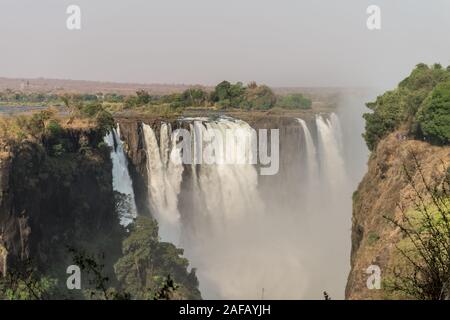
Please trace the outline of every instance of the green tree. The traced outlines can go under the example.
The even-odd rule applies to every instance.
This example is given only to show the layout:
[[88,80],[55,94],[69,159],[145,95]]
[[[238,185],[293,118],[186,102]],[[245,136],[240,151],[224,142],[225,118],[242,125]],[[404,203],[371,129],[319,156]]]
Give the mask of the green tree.
[[57,288],[57,281],[56,279],[45,276],[39,274],[31,260],[22,261],[20,266],[13,270],[9,270],[5,275],[0,275],[0,300],[44,300],[53,298],[56,294]]
[[253,89],[247,89],[246,93],[245,102],[249,109],[266,110],[270,109],[276,104],[276,97],[272,90],[268,86],[260,85]]
[[151,102],[151,97],[147,91],[143,90],[140,90],[136,92],[137,98],[137,100],[136,101],[139,106],[145,105]]
[[188,272],[188,260],[182,257],[183,250],[177,248],[172,244],[159,241],[158,232],[158,227],[156,221],[147,217],[139,216],[133,225],[129,237],[123,241],[123,257],[119,259],[115,266],[115,271],[118,279],[122,287],[127,289],[133,298],[140,299],[153,299],[166,282],[167,275],[171,276],[177,289],[176,294],[174,298],[199,299],[201,298],[198,288],[198,281],[195,274],[195,268]]
[[230,93],[231,83],[227,81],[222,81],[222,82],[218,84],[212,94],[212,96],[211,98],[213,102],[218,102],[224,100],[226,100],[230,98]]
[[126,109],[130,109],[138,106],[138,100],[136,96],[134,96],[130,95],[130,96],[125,97],[124,102],[124,108]]
[[[422,63],[417,65],[409,76],[399,83],[397,88],[377,97],[376,101],[367,103],[367,107],[373,112],[364,114],[364,118],[366,121],[366,130],[363,135],[370,150],[373,150],[381,139],[401,126],[405,126],[411,135],[417,137],[427,136],[426,130],[431,133],[434,140],[438,135],[440,140],[445,139],[445,129],[441,123],[434,128],[429,127],[430,117],[427,119],[423,118],[424,110],[432,111],[431,119],[435,116],[441,121],[445,121],[445,116],[436,114],[445,112],[445,106],[439,101],[440,106],[430,106],[428,102],[430,96],[437,85],[450,80],[450,73],[447,69],[443,69],[438,63],[430,67]],[[436,127],[439,127],[440,133],[436,133]],[[430,122],[436,124],[436,118]],[[426,120],[429,123],[422,123]],[[424,128],[420,124],[424,124]]]
[[246,89],[242,83],[243,82],[239,82],[232,84],[227,81],[223,81],[216,86],[214,91],[211,95],[211,100],[216,103],[219,107],[223,109],[230,108],[238,108],[242,107],[245,97]]
[[430,141],[439,144],[450,144],[450,81],[447,81],[436,86],[436,87],[432,92],[430,97],[419,110],[417,117],[419,128],[424,136]]

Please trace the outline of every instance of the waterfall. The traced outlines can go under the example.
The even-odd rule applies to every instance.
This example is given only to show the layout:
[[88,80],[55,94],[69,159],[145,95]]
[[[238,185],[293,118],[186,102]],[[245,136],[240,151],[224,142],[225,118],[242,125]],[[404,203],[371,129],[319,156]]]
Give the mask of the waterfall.
[[[268,249],[267,239],[261,225],[264,220],[264,204],[258,190],[258,175],[256,167],[252,165],[253,149],[256,143],[253,129],[244,121],[226,118],[221,118],[215,121],[195,121],[191,127],[192,140],[196,151],[202,144],[204,150],[218,139],[225,136],[228,131],[238,145],[232,150],[222,150],[217,164],[203,164],[194,166],[191,186],[196,199],[203,199],[195,202],[191,214],[191,218],[183,224],[185,236],[182,243],[189,260],[196,267],[202,292],[209,298],[249,298],[259,295],[260,286],[264,286],[264,274],[270,274],[271,262],[268,256],[261,255],[259,248],[260,244]],[[232,165],[226,162],[226,157],[232,160]],[[197,158],[202,155],[194,154]]]
[[322,179],[328,182],[331,189],[330,193],[340,188],[346,179],[345,166],[343,155],[341,131],[339,119],[333,112],[328,120],[321,115],[316,115],[316,122],[318,133],[320,154],[321,162],[320,161],[322,175]]
[[120,137],[120,129],[118,124],[117,127],[105,136],[104,140],[106,144],[112,148],[111,154],[113,183],[113,190],[125,195],[127,198],[127,204],[129,205],[120,212],[120,223],[125,227],[129,225],[137,215],[134,193],[131,180],[128,169],[128,162],[123,147],[123,143]]
[[308,179],[310,183],[315,183],[317,178],[318,171],[317,160],[318,162],[317,155],[317,151],[310,131],[307,126],[306,122],[303,119],[297,118],[297,120],[300,124],[302,128],[304,136],[304,141],[306,156],[306,169],[308,172]]
[[180,191],[183,169],[182,163],[175,161],[171,161],[170,156],[172,152],[171,148],[177,148],[176,143],[172,144],[170,140],[171,138],[171,127],[167,124],[162,122],[160,133],[160,147],[154,131],[151,126],[143,123],[143,130],[147,159],[147,166],[149,203],[153,213],[158,221],[160,229],[160,236],[165,241],[172,242],[179,245],[180,229],[180,214],[178,210],[178,195]]
[[[339,117],[334,112],[327,115],[315,115],[315,122],[311,124],[309,128],[304,120],[297,119],[301,127],[300,152],[304,153],[299,160],[300,166],[298,170],[307,171],[306,177],[295,184],[287,184],[285,188],[292,188],[298,192],[297,199],[297,208],[293,210],[289,208],[283,210],[289,223],[285,223],[283,227],[284,234],[291,235],[296,246],[294,250],[298,252],[300,264],[303,268],[303,274],[294,277],[303,278],[303,281],[308,281],[303,298],[320,298],[321,291],[325,288],[338,298],[342,298],[346,280],[345,276],[348,271],[349,236],[352,186],[346,172],[346,162],[344,158],[344,142],[342,136],[342,130]],[[296,168],[288,165],[286,169],[290,175],[294,175]],[[296,226],[291,229],[290,225]]]
[[344,147],[343,144],[343,140],[341,124],[339,118],[335,113],[331,113],[329,123],[334,132],[333,134],[336,139],[338,148],[341,156],[342,157],[344,152],[343,151]]
[[[207,122],[202,126],[204,150],[206,149],[206,144],[215,142],[204,142],[207,140],[217,141],[217,134],[225,138],[226,130],[229,130],[237,140],[247,141],[243,148],[236,147],[228,156],[234,161],[233,164],[226,164],[226,149],[221,153],[218,160],[219,164],[202,164],[199,169],[198,177],[194,177],[201,193],[206,203],[206,208],[209,215],[214,216],[218,213],[222,214],[225,222],[233,221],[235,218],[239,221],[239,215],[249,214],[254,211],[253,208],[261,203],[257,190],[258,176],[256,168],[250,164],[245,164],[246,161],[250,161],[251,151],[251,127],[246,123],[242,121],[234,121],[222,119],[214,122]],[[194,141],[199,140],[194,137]]]
[[[280,157],[284,157],[284,175],[262,177],[251,163],[256,137],[253,130],[246,122],[224,117],[216,119],[198,118],[181,119],[183,128],[188,128],[190,132],[192,163],[183,165],[172,161],[172,156],[181,157],[169,124],[161,123],[161,127],[143,124],[143,130],[147,159],[149,205],[160,226],[161,236],[164,241],[170,241],[182,247],[192,267],[196,268],[203,297],[210,299],[256,299],[261,297],[261,289],[267,299],[321,297],[323,291],[343,285],[328,268],[335,265],[336,255],[343,246],[341,238],[348,228],[346,216],[342,216],[344,200],[352,197],[347,194],[340,123],[337,115],[332,114],[328,116],[316,116],[314,131],[302,119],[298,119],[298,129],[286,131],[290,138],[285,141]],[[205,162],[211,147],[227,135],[227,130],[234,132],[231,138],[243,144],[231,150],[215,150],[217,163],[209,164]],[[301,134],[299,157],[293,157],[292,152],[298,152],[299,136],[291,134]],[[234,164],[226,163],[229,158],[236,160]]]
[[[179,155],[179,149],[173,152],[177,141],[172,141],[170,125],[162,123],[159,131],[160,137],[159,143],[154,129],[149,125],[143,123],[143,131],[147,156],[149,200],[152,211],[160,226],[160,235],[164,241],[170,241],[184,248],[192,266],[198,268],[201,289],[207,296],[219,298],[230,297],[254,297],[253,289],[261,284],[261,275],[254,274],[255,269],[265,270],[270,259],[260,254],[256,249],[264,238],[264,232],[260,231],[259,220],[264,216],[264,205],[258,191],[258,177],[257,168],[252,164],[256,142],[256,133],[246,122],[229,118],[220,118],[216,120],[195,118],[182,120],[189,124],[191,137],[192,161],[189,172],[189,183],[182,192],[189,195],[190,208],[179,205],[180,191],[182,181],[183,165],[174,164],[168,153]],[[221,140],[233,139],[236,144],[234,149],[225,149],[230,144],[224,143],[224,149],[216,148],[214,152],[216,163],[207,164],[208,151],[213,145],[218,146]],[[240,271],[250,274],[246,279],[235,277]],[[228,266],[232,262],[234,267]]]

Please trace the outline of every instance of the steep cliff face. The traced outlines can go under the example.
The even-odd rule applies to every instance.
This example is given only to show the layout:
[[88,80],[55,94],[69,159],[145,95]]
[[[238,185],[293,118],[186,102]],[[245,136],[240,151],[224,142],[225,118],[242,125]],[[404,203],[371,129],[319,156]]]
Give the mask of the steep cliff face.
[[425,142],[405,139],[402,133],[396,132],[383,139],[372,154],[369,160],[367,173],[361,182],[353,197],[351,271],[349,275],[346,290],[346,298],[351,299],[375,299],[392,298],[386,290],[369,290],[367,286],[367,280],[370,275],[365,272],[370,265],[380,266],[382,279],[387,277],[395,266],[394,257],[398,253],[396,245],[402,238],[400,230],[389,223],[385,217],[396,218],[402,217],[399,205],[406,209],[412,208],[415,193],[405,174],[405,168],[410,173],[418,191],[422,193],[425,187],[416,164],[415,156],[420,166],[427,183],[439,180],[444,174],[450,163],[450,147],[441,147],[433,146]]
[[30,258],[42,268],[54,268],[68,258],[67,246],[75,246],[82,245],[86,248],[97,239],[103,245],[113,240],[107,238],[117,230],[118,219],[115,213],[114,196],[112,187],[111,164],[109,150],[101,145],[103,138],[100,133],[92,129],[65,129],[58,138],[64,147],[63,151],[51,141],[44,138],[40,141],[23,141],[4,145],[0,161],[0,271],[19,262]]

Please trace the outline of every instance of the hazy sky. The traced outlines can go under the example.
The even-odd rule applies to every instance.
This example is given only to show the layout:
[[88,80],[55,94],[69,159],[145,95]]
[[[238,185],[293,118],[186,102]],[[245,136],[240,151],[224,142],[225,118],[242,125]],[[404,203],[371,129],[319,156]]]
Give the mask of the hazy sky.
[[[85,0],[0,0],[0,77],[43,77],[151,83],[189,83],[214,84],[224,79],[247,82],[253,80],[275,86],[392,86],[404,77],[417,62],[450,64],[450,0],[341,0]],[[82,12],[82,30],[69,32],[66,27],[66,8],[71,4],[80,5]],[[381,31],[369,31],[366,26],[366,9],[371,3],[381,6],[382,26]]]

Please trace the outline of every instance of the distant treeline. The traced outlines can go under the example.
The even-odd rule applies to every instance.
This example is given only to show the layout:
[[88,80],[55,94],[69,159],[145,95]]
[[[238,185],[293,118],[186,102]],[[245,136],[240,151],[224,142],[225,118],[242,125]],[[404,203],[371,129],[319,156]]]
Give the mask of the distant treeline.
[[[298,93],[284,96],[276,96],[272,89],[265,85],[257,85],[254,81],[245,86],[241,81],[233,84],[227,81],[223,81],[216,86],[213,91],[208,91],[200,87],[196,87],[188,89],[180,93],[176,93],[165,95],[153,95],[144,90],[137,91],[135,95],[123,95],[111,93],[85,94],[72,95],[72,99],[85,102],[115,104],[119,104],[125,109],[129,109],[156,106],[163,106],[175,111],[186,108],[213,108],[221,110],[231,109],[252,110],[267,110],[277,107],[287,109],[310,109],[312,105],[311,100]],[[34,93],[19,91],[6,90],[0,93],[0,102],[17,104],[36,103],[49,104],[61,102],[61,96],[53,93]]]

